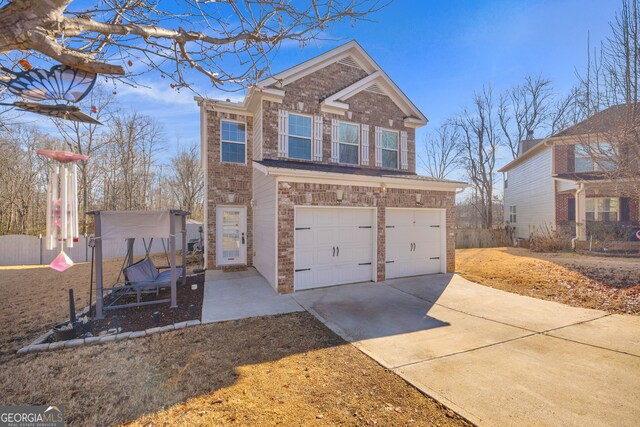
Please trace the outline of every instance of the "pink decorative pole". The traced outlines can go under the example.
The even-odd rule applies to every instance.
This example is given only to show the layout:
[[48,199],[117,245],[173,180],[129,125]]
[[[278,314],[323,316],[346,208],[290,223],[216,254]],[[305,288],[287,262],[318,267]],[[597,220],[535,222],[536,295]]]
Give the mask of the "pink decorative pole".
[[64,151],[44,150],[36,150],[38,154],[59,162],[51,167],[47,201],[47,215],[46,248],[53,251],[60,242],[60,254],[50,263],[50,267],[58,271],[63,271],[73,266],[73,262],[64,251],[64,244],[69,248],[73,247],[74,239],[78,239],[77,176],[77,161],[87,160],[89,156]]

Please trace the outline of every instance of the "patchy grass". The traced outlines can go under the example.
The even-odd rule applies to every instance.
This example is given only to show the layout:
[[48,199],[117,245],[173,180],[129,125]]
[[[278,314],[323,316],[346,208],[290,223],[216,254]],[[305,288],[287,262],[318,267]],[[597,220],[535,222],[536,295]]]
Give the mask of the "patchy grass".
[[[426,425],[459,426],[468,424],[452,412],[430,399],[338,337],[307,313],[301,313],[200,326],[134,340],[48,352],[16,355],[15,350],[47,329],[67,311],[67,287],[75,286],[78,308],[86,304],[89,269],[85,263],[61,273],[44,268],[0,269],[1,324],[2,356],[0,364],[0,405],[37,404],[64,405],[68,424],[97,426],[130,423],[137,426],[210,425]],[[105,276],[117,277],[119,262],[109,262]]]
[[640,314],[640,271],[638,259],[626,258],[599,257],[570,253],[536,253],[520,248],[487,248],[483,249],[456,249],[456,270],[462,276],[470,280],[489,286],[507,291],[575,306],[621,313]]

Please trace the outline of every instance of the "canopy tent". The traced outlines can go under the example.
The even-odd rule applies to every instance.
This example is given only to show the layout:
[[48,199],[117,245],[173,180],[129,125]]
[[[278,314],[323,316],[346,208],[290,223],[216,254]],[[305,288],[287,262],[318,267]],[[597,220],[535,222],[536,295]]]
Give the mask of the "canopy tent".
[[[181,233],[183,253],[181,272],[183,283],[186,277],[186,258],[184,254],[186,250],[186,217],[190,213],[178,210],[171,210],[167,211],[97,211],[89,212],[94,218],[95,266],[96,288],[96,319],[104,318],[104,293],[106,289],[103,284],[102,251],[102,242],[108,240],[115,240],[126,241],[128,249],[126,263],[128,268],[133,265],[133,246],[136,238],[148,239],[159,238],[167,238],[168,242],[171,296],[170,300],[160,300],[149,302],[138,302],[126,306],[133,306],[164,302],[171,302],[171,308],[177,307],[177,292],[176,287],[178,271],[176,267],[176,233]],[[125,307],[112,305],[107,308],[120,308]]]

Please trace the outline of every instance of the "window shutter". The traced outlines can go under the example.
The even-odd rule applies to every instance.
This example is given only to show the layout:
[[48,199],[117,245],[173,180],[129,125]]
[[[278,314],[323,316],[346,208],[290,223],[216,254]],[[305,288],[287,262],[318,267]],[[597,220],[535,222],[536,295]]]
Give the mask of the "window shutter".
[[569,198],[568,201],[568,210],[567,208],[568,215],[567,220],[570,221],[575,221],[576,219],[576,199],[574,198]]
[[332,119],[331,134],[331,162],[335,162],[335,163],[339,162],[339,124],[338,120]]
[[408,163],[407,132],[405,131],[401,131],[400,133],[401,159],[401,169],[408,169]]
[[375,127],[375,166],[378,167],[382,167],[382,128],[378,127]]
[[278,157],[288,157],[288,126],[289,122],[288,117],[288,111],[283,110],[279,110],[278,114],[279,118],[278,125]]
[[369,166],[369,126],[365,124],[361,124],[361,164],[365,166]]
[[323,139],[323,116],[314,116],[313,153],[313,161],[322,161],[323,153],[322,141]]
[[629,198],[623,197],[621,197],[619,202],[620,214],[620,221],[623,222],[629,222],[630,220],[630,207]]

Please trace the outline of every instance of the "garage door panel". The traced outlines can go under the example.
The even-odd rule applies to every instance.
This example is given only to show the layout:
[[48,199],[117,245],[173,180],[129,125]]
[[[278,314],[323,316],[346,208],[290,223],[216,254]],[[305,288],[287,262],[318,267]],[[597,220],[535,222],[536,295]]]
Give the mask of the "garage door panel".
[[[374,219],[373,209],[343,208],[300,208],[296,210],[295,270],[295,290],[372,280],[373,275]],[[308,231],[300,229],[309,227]]]
[[442,272],[442,230],[441,226],[443,211],[426,209],[398,209],[388,208],[385,215],[386,219],[386,231],[386,251],[385,256],[386,278],[392,278]]

